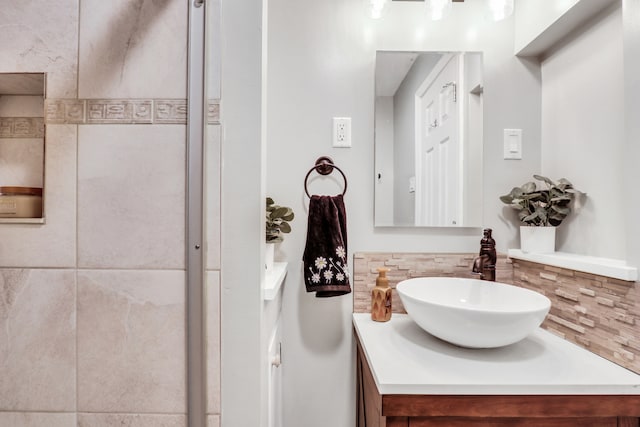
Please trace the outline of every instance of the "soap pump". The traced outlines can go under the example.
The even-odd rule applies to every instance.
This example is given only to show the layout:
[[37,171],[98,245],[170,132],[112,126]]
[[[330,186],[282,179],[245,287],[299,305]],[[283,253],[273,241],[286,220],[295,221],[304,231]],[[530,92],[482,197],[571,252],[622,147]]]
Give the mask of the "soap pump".
[[385,322],[390,320],[392,312],[392,290],[389,286],[389,281],[385,274],[390,270],[387,268],[378,268],[378,276],[376,280],[376,285],[372,292],[372,299],[371,312],[372,320],[381,322]]

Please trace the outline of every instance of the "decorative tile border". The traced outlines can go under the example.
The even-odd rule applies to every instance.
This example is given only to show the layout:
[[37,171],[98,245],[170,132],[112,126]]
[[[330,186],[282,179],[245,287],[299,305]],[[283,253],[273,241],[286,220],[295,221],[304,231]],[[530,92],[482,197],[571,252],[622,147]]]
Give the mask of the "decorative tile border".
[[136,100],[86,100],[86,124],[133,124],[138,123],[149,124],[153,123],[152,116],[152,101]]
[[209,100],[208,105],[207,120],[208,124],[220,124],[220,105],[219,100]]
[[154,123],[177,123],[181,124],[186,123],[187,119],[188,109],[186,100],[156,100],[154,103]]
[[45,122],[51,124],[77,124],[85,122],[85,100],[67,99],[45,99]]
[[0,138],[44,138],[44,118],[24,117],[0,117]]
[[[45,122],[52,124],[186,124],[188,109],[186,99],[45,99]],[[207,107],[207,123],[211,125],[220,124],[220,99],[209,99]]]
[[520,260],[513,260],[514,284],[545,294],[552,302],[552,307],[542,327],[596,354],[640,374],[640,286],[638,282],[631,282]]
[[[460,254],[426,253],[355,253],[353,263],[354,268],[353,279],[353,311],[360,313],[370,311],[371,297],[371,291],[375,285],[375,281],[378,275],[377,268],[384,267],[391,269],[387,274],[392,291],[392,312],[406,313],[395,288],[398,282],[406,279],[418,277],[461,277],[472,278],[471,270],[473,261],[477,254],[464,253]],[[513,272],[510,262],[504,254],[499,254],[496,271],[496,280],[502,282],[509,283],[513,282]]]

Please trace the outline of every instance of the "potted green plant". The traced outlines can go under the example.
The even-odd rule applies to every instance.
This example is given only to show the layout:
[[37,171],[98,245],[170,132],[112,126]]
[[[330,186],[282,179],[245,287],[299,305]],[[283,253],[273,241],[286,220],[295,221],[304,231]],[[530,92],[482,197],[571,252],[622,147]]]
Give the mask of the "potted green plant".
[[275,243],[281,242],[283,239],[283,234],[290,233],[291,229],[289,222],[294,219],[294,213],[291,208],[277,205],[272,198],[268,197],[266,199],[266,218],[265,237],[266,243],[265,262],[267,270],[270,270],[273,266],[275,247]]
[[555,181],[541,175],[533,175],[534,179],[541,182],[541,186],[534,182],[528,182],[519,187],[514,187],[509,194],[501,196],[499,200],[518,211],[518,217],[522,224],[520,228],[521,234],[521,249],[525,252],[555,252],[555,230],[571,212],[570,206],[576,195],[583,194],[574,188],[572,184],[565,178]]

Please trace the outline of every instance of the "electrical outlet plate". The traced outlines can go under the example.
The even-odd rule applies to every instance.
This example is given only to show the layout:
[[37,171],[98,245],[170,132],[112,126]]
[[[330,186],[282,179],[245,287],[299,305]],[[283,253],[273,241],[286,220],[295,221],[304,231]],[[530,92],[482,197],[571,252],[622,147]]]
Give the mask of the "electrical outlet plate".
[[351,146],[351,118],[343,117],[333,117],[333,147],[346,148]]

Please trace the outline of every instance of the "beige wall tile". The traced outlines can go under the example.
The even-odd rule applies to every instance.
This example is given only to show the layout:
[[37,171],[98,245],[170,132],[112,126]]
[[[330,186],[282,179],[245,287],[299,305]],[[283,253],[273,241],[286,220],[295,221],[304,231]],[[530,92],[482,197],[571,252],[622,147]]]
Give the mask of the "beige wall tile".
[[45,171],[45,187],[44,206],[46,223],[42,225],[22,224],[0,224],[0,266],[47,267],[76,267],[76,173],[77,127],[72,125],[48,125],[46,130]]
[[120,414],[78,413],[78,427],[186,427],[186,415],[150,414]]
[[220,201],[221,197],[220,190],[220,157],[221,125],[208,125],[207,130],[206,163],[205,192],[206,190],[206,211],[205,215],[206,227],[207,250],[206,255],[206,269],[220,270],[220,258],[221,242],[220,229],[221,225],[220,218]]
[[221,0],[209,0],[207,4],[207,25],[207,38],[206,42],[207,62],[207,89],[208,93],[207,98],[212,99],[219,99],[221,95],[221,30],[220,32],[221,24]]
[[[3,94],[0,98],[0,117],[44,117],[44,95],[9,95]],[[0,77],[4,81],[4,77]]]
[[33,412],[0,412],[0,427],[76,427],[76,413],[51,413],[41,412],[37,413]]
[[207,385],[207,413],[212,414],[220,413],[220,399],[221,395],[220,386],[220,272],[216,271],[207,271],[206,275],[207,307]]
[[79,127],[78,206],[78,266],[86,268],[184,268],[185,198],[185,151],[186,127],[181,125],[84,125]]
[[185,312],[184,289],[185,273],[181,271],[97,271],[87,270],[78,272],[78,410],[87,412],[156,413],[185,413]]
[[0,186],[6,186],[43,187],[44,143],[44,139],[42,138],[0,138]]
[[22,1],[4,1],[0,10],[0,28],[2,28],[2,40],[11,42],[3,42],[0,48],[0,72],[47,72],[47,97],[77,97],[77,73],[78,27],[79,0],[35,0],[26,2]]
[[80,21],[80,35],[79,96],[85,98],[151,98],[155,97],[186,98],[187,48],[187,38],[188,2],[169,0],[83,0]]
[[48,270],[0,269],[0,410],[74,411],[76,407],[76,387],[75,366],[76,360],[75,289],[75,272],[70,270]]

